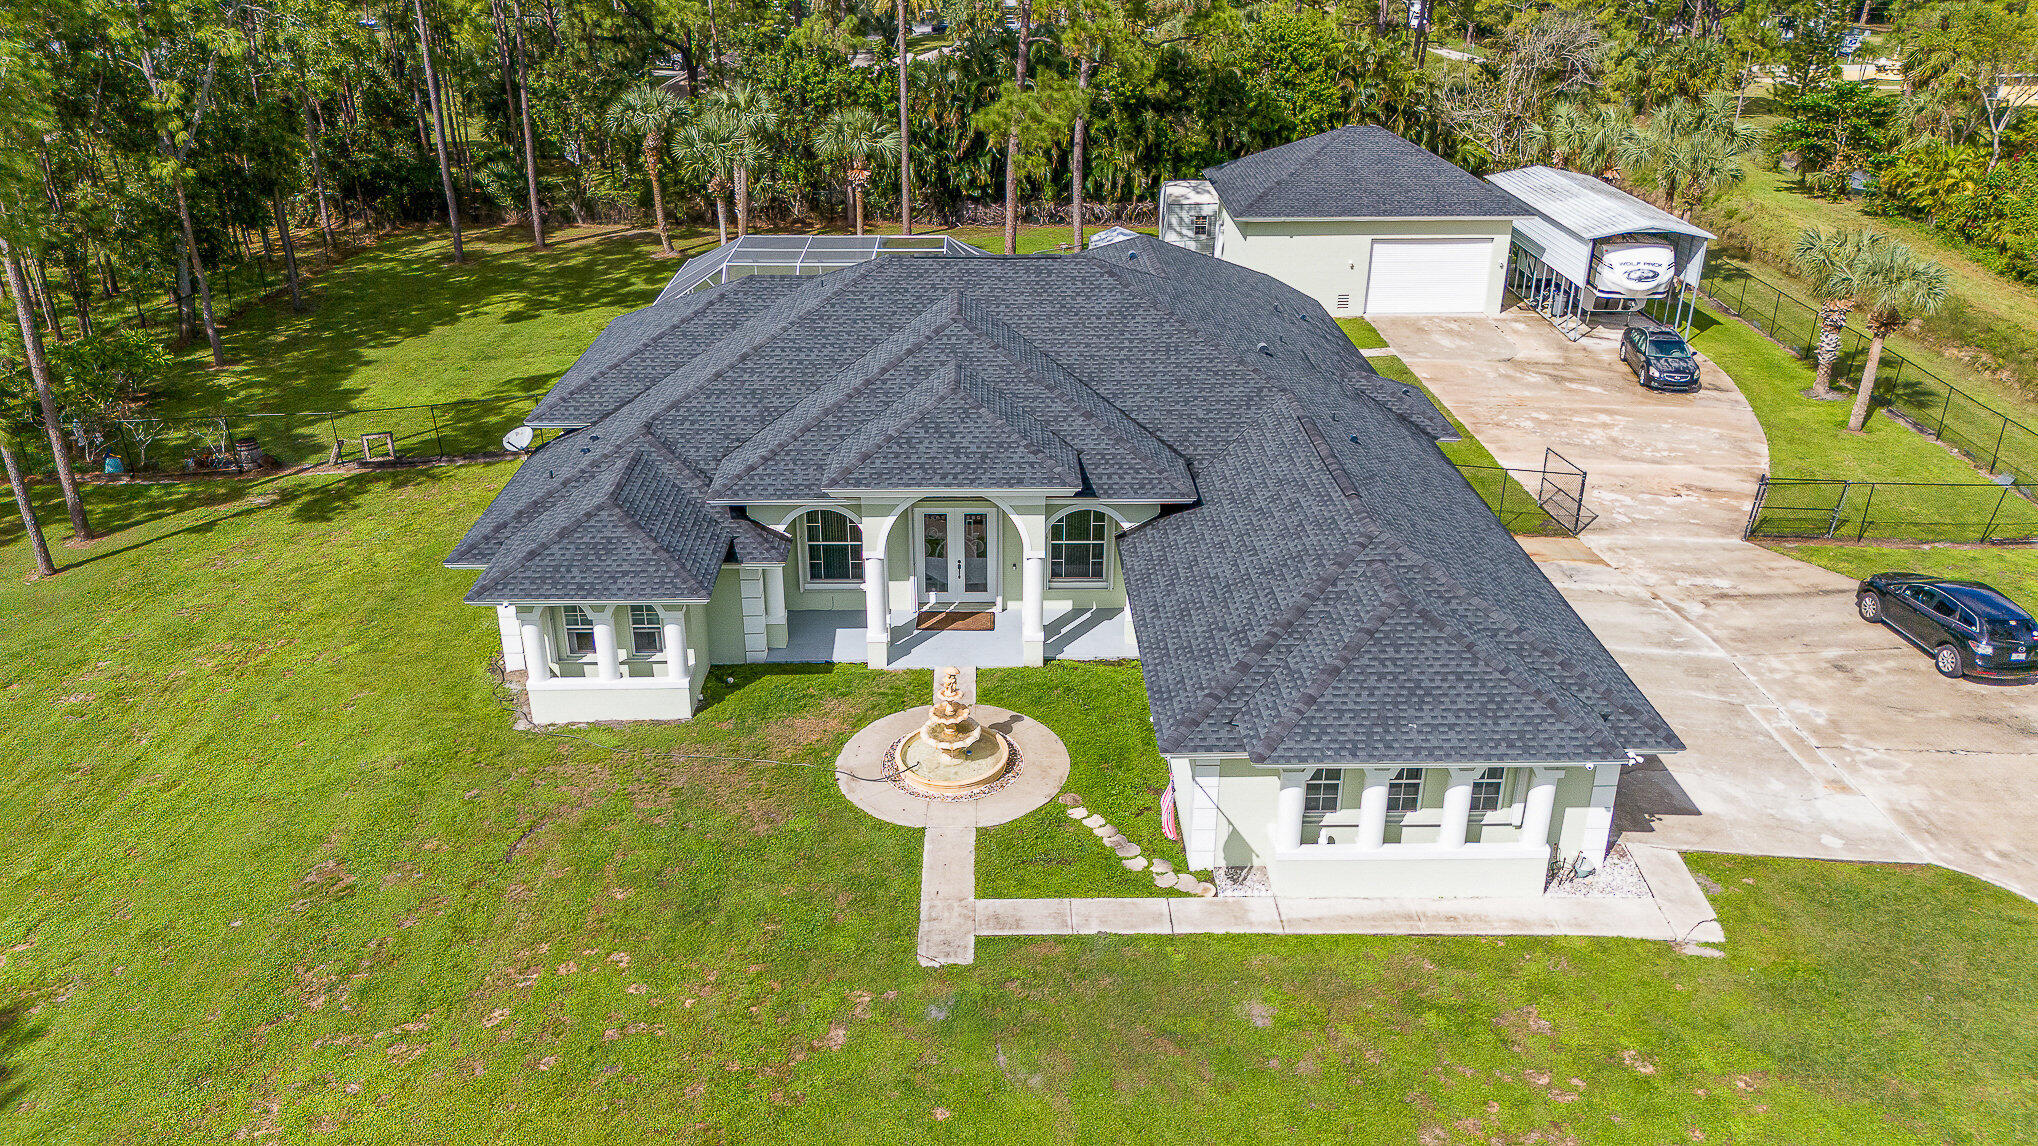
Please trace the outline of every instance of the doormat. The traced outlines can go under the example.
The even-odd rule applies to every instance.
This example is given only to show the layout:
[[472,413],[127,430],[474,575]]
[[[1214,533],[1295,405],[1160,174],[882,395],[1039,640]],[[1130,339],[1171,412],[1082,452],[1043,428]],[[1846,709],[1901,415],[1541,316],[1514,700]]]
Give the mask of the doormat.
[[915,628],[921,631],[955,631],[986,632],[994,630],[994,612],[987,610],[968,611],[952,610],[931,610],[919,612]]

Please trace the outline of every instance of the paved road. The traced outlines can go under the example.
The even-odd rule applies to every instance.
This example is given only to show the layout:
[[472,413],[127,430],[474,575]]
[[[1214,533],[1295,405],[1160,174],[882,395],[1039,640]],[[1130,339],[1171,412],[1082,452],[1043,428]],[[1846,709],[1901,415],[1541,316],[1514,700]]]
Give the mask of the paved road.
[[1575,543],[1538,546],[1544,569],[1685,740],[1688,751],[1629,770],[1621,785],[1619,826],[1633,838],[1678,849],[1942,863],[2038,900],[2038,731],[2038,690],[1946,681],[1895,634],[1854,617],[1851,580],[1738,540],[1768,450],[1759,425],[1731,381],[1708,362],[1706,388],[1696,396],[1654,395],[1637,387],[1605,332],[1573,345],[1537,316],[1515,311],[1499,318],[1381,319],[1374,323],[1406,362],[1505,465],[1538,467],[1547,444],[1589,471],[1588,505],[1603,516]]

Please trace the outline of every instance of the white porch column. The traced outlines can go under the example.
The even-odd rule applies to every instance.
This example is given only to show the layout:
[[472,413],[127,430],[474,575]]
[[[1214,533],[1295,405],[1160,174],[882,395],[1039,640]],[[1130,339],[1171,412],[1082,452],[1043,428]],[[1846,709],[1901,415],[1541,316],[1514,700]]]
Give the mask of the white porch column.
[[1562,775],[1562,769],[1537,767],[1531,770],[1531,786],[1527,794],[1520,836],[1522,844],[1548,846],[1557,784]]
[[601,607],[591,606],[586,607],[593,624],[593,634],[597,658],[597,678],[605,680],[618,679],[621,674],[615,622],[615,605]]
[[663,640],[666,656],[666,676],[690,685],[691,669],[685,622],[684,606],[674,609],[660,609],[663,626]]
[[882,551],[874,552],[867,548],[863,554],[864,576],[864,590],[866,598],[866,629],[867,663],[871,668],[885,668],[889,662],[889,584],[886,572],[886,562]]
[[1276,818],[1271,828],[1271,842],[1275,852],[1298,849],[1302,844],[1301,838],[1304,809],[1305,784],[1310,773],[1306,770],[1285,770],[1280,773],[1280,787],[1277,799]]
[[518,610],[527,684],[544,683],[551,678],[551,661],[543,625],[543,611],[540,607]]
[[1620,766],[1617,762],[1592,765],[1593,786],[1590,805],[1585,811],[1585,829],[1580,848],[1580,854],[1590,859],[1595,865],[1604,859],[1611,843],[1612,811],[1620,773]]
[[1449,770],[1449,782],[1444,799],[1438,845],[1444,848],[1460,848],[1465,845],[1468,833],[1473,782],[1479,773],[1479,769],[1454,768]]
[[785,648],[788,642],[785,588],[785,566],[769,566],[763,570],[764,610],[768,648]]
[[1023,566],[1023,591],[1021,617],[1022,659],[1025,665],[1036,666],[1044,665],[1044,603],[1047,575],[1047,556],[1045,552],[1029,552],[1025,554]]
[[1367,769],[1363,771],[1364,785],[1361,798],[1359,844],[1362,849],[1377,849],[1383,846],[1388,810],[1389,782],[1394,773],[1394,769]]

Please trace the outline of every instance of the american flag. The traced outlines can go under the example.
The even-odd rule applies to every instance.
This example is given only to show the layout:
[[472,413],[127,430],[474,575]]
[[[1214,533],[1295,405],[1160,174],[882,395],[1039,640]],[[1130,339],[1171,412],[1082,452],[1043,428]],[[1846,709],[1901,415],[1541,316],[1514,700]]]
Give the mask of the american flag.
[[1161,813],[1163,834],[1169,840],[1178,842],[1180,838],[1174,794],[1174,785],[1171,778],[1161,797],[1162,803]]

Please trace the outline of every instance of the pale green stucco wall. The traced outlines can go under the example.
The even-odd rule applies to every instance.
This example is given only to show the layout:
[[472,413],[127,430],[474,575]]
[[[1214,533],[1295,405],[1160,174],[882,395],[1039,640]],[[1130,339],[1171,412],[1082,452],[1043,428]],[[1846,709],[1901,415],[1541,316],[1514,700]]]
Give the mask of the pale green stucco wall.
[[[1273,859],[1269,839],[1277,813],[1281,770],[1254,765],[1240,756],[1216,759],[1216,863],[1228,867],[1281,867],[1275,874],[1279,893],[1319,896],[1407,895],[1414,896],[1539,895],[1547,865],[1542,859],[1483,855],[1475,848],[1461,854],[1396,856],[1390,851],[1295,861]],[[1556,786],[1551,832],[1563,857],[1575,856],[1591,828],[1594,771],[1591,765],[1565,766]],[[1527,768],[1510,769],[1500,808],[1483,819],[1475,812],[1467,844],[1522,844],[1517,826],[1532,780]],[[1447,768],[1427,768],[1419,810],[1389,820],[1386,843],[1428,844],[1436,842],[1448,772]],[[1340,811],[1357,812],[1364,786],[1364,769],[1350,769],[1340,795]],[[1305,819],[1304,843],[1315,843],[1322,829],[1314,816]],[[1357,831],[1355,814],[1348,825],[1332,825],[1330,831]]]
[[[1220,258],[1267,274],[1309,295],[1334,316],[1361,314],[1365,301],[1373,238],[1489,237],[1495,240],[1490,268],[1486,313],[1499,314],[1504,295],[1505,266],[1511,244],[1512,224],[1509,220],[1448,219],[1416,220],[1236,221],[1226,212],[1221,217],[1222,235],[1217,254]],[[1349,308],[1341,311],[1335,306],[1338,294],[1349,295]]]

